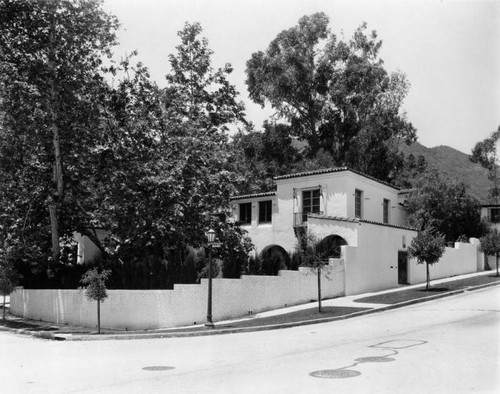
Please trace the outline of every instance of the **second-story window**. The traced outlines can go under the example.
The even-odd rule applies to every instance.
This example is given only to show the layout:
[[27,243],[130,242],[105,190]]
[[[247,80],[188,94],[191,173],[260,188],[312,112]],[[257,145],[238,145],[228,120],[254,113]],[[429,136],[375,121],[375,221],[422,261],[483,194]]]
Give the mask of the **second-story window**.
[[355,192],[355,217],[361,219],[362,217],[362,202],[363,192],[360,190],[356,189]]
[[303,205],[302,210],[302,218],[303,222],[307,222],[307,213],[320,213],[320,189],[316,189],[314,190],[307,190],[302,192],[302,197],[303,197],[302,201]]
[[251,203],[243,203],[239,204],[239,221],[243,224],[251,224],[252,216],[252,207]]
[[266,201],[260,201],[259,204],[259,223],[270,223],[272,220],[272,202],[273,201],[270,200]]
[[384,199],[383,202],[383,223],[388,224],[389,222],[389,209],[390,201],[386,199]]

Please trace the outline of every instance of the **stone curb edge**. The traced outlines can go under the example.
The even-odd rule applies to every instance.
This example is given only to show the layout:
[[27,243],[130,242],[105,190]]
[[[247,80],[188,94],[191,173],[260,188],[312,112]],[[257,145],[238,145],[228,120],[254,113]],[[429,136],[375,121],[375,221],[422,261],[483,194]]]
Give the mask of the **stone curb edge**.
[[76,335],[66,334],[60,334],[44,331],[35,331],[24,329],[13,329],[4,327],[0,327],[0,331],[7,331],[22,335],[26,335],[44,339],[62,341],[90,341],[113,340],[151,339],[172,338],[181,338],[251,332],[264,331],[289,328],[343,320],[395,309],[460,294],[467,292],[500,285],[500,281],[491,283],[463,288],[441,294],[424,297],[381,307],[340,316],[294,322],[270,325],[236,328],[219,329],[199,331],[174,332],[170,333],[166,332],[158,333],[160,332],[129,334]]

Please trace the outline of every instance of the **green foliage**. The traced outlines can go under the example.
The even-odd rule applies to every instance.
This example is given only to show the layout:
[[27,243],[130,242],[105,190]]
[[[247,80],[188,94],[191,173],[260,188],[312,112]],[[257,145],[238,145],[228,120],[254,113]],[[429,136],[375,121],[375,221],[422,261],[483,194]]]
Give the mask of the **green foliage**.
[[492,184],[489,194],[489,198],[492,202],[499,203],[500,201],[500,180],[498,176],[498,167],[499,165],[497,148],[500,138],[500,125],[498,130],[492,133],[489,137],[482,141],[478,142],[472,150],[470,160],[475,163],[479,163],[483,167],[488,170],[488,178]]
[[462,183],[445,178],[436,171],[430,171],[423,175],[409,196],[405,204],[407,213],[408,224],[420,230],[431,226],[444,235],[447,242],[455,242],[461,234],[470,237],[479,237],[484,233],[485,229],[480,217],[480,201],[468,194],[466,186]]
[[235,101],[238,94],[234,86],[230,84],[227,78],[232,71],[232,66],[228,64],[214,71],[211,66],[211,56],[213,52],[208,46],[208,39],[199,37],[202,31],[200,23],[186,23],[183,30],[179,31],[178,35],[182,43],[176,47],[177,53],[169,56],[170,63],[172,70],[166,77],[168,85],[164,92],[167,111],[180,123],[188,121],[195,122],[199,129],[197,133],[206,134],[228,130],[227,125],[236,121],[243,119],[244,104]]
[[290,135],[290,126],[272,123],[266,121],[263,125],[263,132],[255,131],[252,127],[248,127],[246,132],[240,131],[233,136],[231,144],[232,154],[232,163],[235,172],[239,174],[236,185],[240,194],[249,194],[274,190],[274,177],[295,171],[296,166],[300,165],[303,157],[298,148],[294,147],[294,141]]
[[403,164],[402,168],[398,171],[394,180],[394,184],[399,187],[404,188],[414,188],[426,173],[428,169],[428,163],[423,155],[418,155],[417,159],[412,153],[405,157],[403,153],[400,153],[401,159]]
[[247,275],[264,275],[264,273],[262,267],[262,263],[259,257],[260,256],[255,256],[251,255],[247,260],[247,264],[243,266],[242,273],[242,274]]
[[222,273],[224,278],[238,278],[242,275],[243,267],[247,264],[249,255],[254,247],[250,238],[246,235],[246,231],[237,226],[223,225],[221,229],[219,239],[223,240],[220,248],[218,248],[217,253],[222,260]]
[[420,231],[416,237],[412,241],[408,249],[409,256],[416,259],[419,264],[425,263],[431,265],[437,263],[445,251],[445,240],[444,236],[431,227],[427,227]]
[[94,268],[87,271],[83,276],[81,280],[82,285],[85,287],[85,295],[87,299],[99,302],[103,302],[108,296],[105,282],[111,274],[111,270],[103,270],[99,273],[98,268]]
[[432,227],[428,226],[419,232],[417,236],[412,240],[408,250],[409,257],[417,259],[418,264],[426,263],[426,290],[429,290],[430,286],[430,273],[429,266],[438,262],[445,250],[445,237],[439,233]]
[[296,251],[300,256],[301,265],[304,266],[319,269],[328,266],[330,257],[332,257],[332,251],[315,235],[309,232],[305,232],[299,235]]
[[266,248],[261,252],[259,256],[260,262],[260,269],[263,275],[270,275],[274,276],[278,275],[280,269],[287,269],[290,265],[290,257],[288,253],[280,246],[275,245]]
[[51,278],[60,265],[67,261],[60,244],[79,227],[89,227],[87,196],[93,191],[92,168],[95,159],[94,150],[100,141],[99,134],[103,111],[102,107],[107,88],[105,76],[111,70],[102,63],[111,55],[110,49],[115,42],[116,19],[102,10],[100,1],[15,1],[1,0],[0,5],[0,114],[0,177],[5,181],[1,198],[7,214],[0,218],[8,233],[7,246],[19,264],[34,264],[34,271],[46,271]]
[[316,270],[318,287],[318,311],[322,313],[322,306],[321,299],[322,301],[321,288],[321,275],[323,271],[328,277],[330,269],[329,264],[329,259],[331,257],[331,249],[314,234],[310,232],[304,232],[298,234],[298,243],[296,247],[296,252],[298,253],[301,265],[312,268]]
[[480,238],[480,250],[487,255],[491,255],[495,256],[496,260],[496,266],[497,276],[499,276],[499,268],[500,246],[500,234],[499,230],[493,226],[487,234]]
[[0,294],[5,295],[9,295],[14,289],[18,282],[18,275],[12,265],[6,261],[0,258]]
[[269,102],[278,114],[289,122],[293,135],[307,140],[312,157],[322,148],[332,154],[335,165],[351,167],[384,180],[392,180],[402,164],[398,149],[400,139],[410,143],[416,140],[415,130],[400,111],[402,102],[410,85],[402,73],[388,74],[378,56],[381,46],[381,42],[374,31],[367,35],[366,24],[360,26],[348,42],[338,41],[328,28],[328,18],[323,12],[301,18],[296,26],[282,32],[272,41],[265,52],[255,52],[247,63],[247,82],[250,98],[263,106]]

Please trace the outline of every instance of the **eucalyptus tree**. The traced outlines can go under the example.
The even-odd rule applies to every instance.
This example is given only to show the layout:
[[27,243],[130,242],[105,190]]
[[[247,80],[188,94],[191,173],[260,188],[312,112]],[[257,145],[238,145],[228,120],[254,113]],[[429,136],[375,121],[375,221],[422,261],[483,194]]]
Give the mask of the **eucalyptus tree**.
[[387,73],[379,56],[382,44],[375,31],[366,33],[366,23],[360,26],[349,41],[338,40],[328,27],[329,19],[323,12],[300,18],[296,26],[283,31],[271,42],[266,50],[253,53],[246,68],[248,89],[251,100],[263,106],[268,103],[276,110],[277,114],[288,121],[295,135],[307,141],[312,155],[322,148],[332,153],[336,165],[346,165],[385,180],[390,180],[396,175],[394,170],[402,166],[402,160],[397,151],[400,139],[410,143],[416,140],[415,129],[407,120],[400,107],[409,89],[409,83],[402,72]]
[[[15,216],[9,224],[14,239],[23,244],[32,243],[41,255],[45,255],[46,225],[50,228],[51,267],[47,271],[50,275],[61,256],[60,242],[71,235],[75,229],[84,227],[89,218],[81,201],[89,194],[88,186],[94,159],[93,150],[99,141],[103,99],[108,92],[104,74],[109,70],[104,63],[111,55],[111,48],[116,43],[115,30],[118,26],[116,18],[104,12],[100,0],[74,0],[34,1],[0,0],[0,102],[2,115],[0,158],[2,162],[2,172],[8,174],[11,211]],[[23,243],[23,233],[32,237]]]
[[500,202],[500,178],[498,172],[498,168],[500,164],[497,149],[500,139],[500,125],[497,131],[493,132],[489,137],[477,143],[472,150],[470,160],[475,163],[479,163],[484,168],[488,170],[488,178],[492,184],[488,194],[491,201],[497,204]]

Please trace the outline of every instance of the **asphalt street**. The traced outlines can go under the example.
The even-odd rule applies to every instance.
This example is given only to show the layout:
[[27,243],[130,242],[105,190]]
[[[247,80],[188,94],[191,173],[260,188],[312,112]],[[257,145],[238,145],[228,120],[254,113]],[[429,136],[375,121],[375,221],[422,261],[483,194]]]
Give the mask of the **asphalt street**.
[[500,393],[500,287],[493,287],[407,307],[346,320],[279,330],[202,337],[78,342],[51,341],[0,331],[0,372],[2,393],[225,393]]

